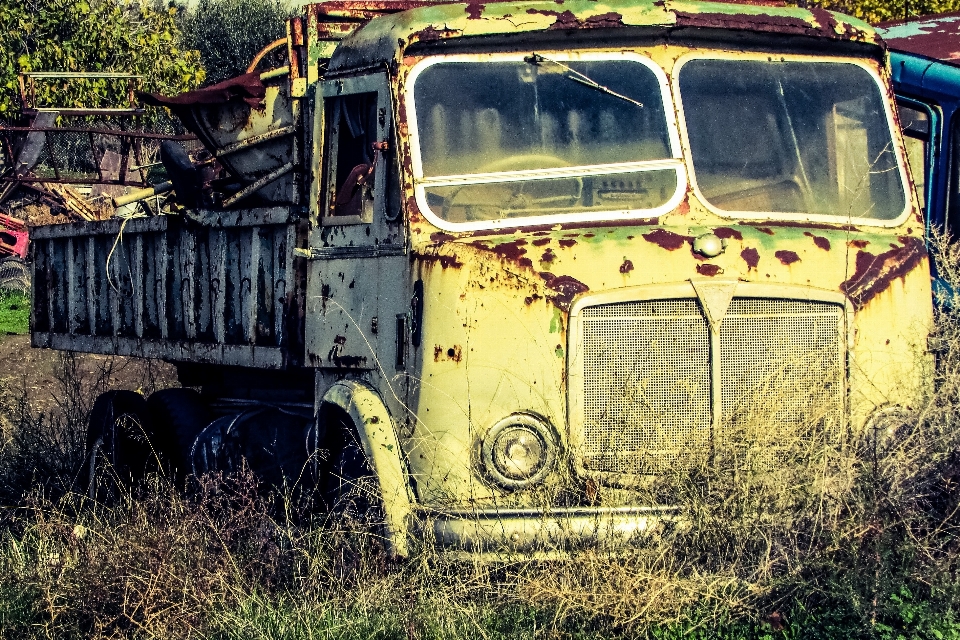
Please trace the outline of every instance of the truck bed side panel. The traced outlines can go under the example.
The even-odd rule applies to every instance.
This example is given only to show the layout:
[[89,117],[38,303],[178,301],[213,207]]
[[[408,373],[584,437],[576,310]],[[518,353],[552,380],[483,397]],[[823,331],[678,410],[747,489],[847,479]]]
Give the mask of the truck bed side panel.
[[294,366],[302,362],[303,340],[302,299],[303,266],[292,255],[297,242],[298,222],[286,207],[200,215],[197,220],[168,216],[37,227],[32,233],[34,278],[33,345],[86,352],[161,358],[176,361],[274,368]]

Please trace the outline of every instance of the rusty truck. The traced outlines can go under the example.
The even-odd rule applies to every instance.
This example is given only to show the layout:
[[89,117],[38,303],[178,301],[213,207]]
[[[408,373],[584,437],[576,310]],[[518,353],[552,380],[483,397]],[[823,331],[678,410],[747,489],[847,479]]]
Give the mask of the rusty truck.
[[383,515],[379,526],[390,552],[403,555],[416,537],[459,551],[527,553],[636,541],[670,516],[672,506],[642,501],[640,488],[681,461],[709,459],[715,445],[757,422],[768,453],[756,464],[777,464],[776,448],[802,430],[870,429],[924,397],[933,311],[923,222],[906,164],[884,45],[869,25],[829,11],[780,5],[660,0],[577,0],[449,3],[354,0],[311,5],[288,23],[284,65],[251,73],[205,94],[163,98],[224,168],[212,179],[174,148],[167,162],[180,206],[166,215],[38,227],[33,232],[32,343],[37,347],[165,359],[176,366],[182,386],[147,397],[115,390],[98,399],[90,424],[90,475],[105,458],[130,476],[155,454],[186,475],[247,464],[268,481],[310,487],[330,509],[358,486]]

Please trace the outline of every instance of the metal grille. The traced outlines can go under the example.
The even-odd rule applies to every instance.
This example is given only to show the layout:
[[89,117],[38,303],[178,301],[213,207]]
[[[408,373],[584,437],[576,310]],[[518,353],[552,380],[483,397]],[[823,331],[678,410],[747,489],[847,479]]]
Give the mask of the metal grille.
[[720,339],[722,418],[720,437],[726,438],[726,451],[742,449],[762,458],[751,463],[771,464],[787,450],[796,450],[811,426],[836,426],[842,418],[844,365],[842,343],[843,309],[837,305],[803,301],[748,298],[733,300],[721,326]]
[[[711,451],[711,338],[708,324],[696,298],[619,303],[586,308],[582,313],[584,374],[583,460],[585,469],[618,473],[659,473],[674,465],[680,456],[705,456]],[[842,417],[844,381],[843,307],[827,303],[778,299],[734,298],[722,323],[714,350],[719,358],[721,401],[718,436],[728,443],[748,440],[769,457],[793,443],[805,425],[838,423]]]
[[633,302],[592,307],[584,310],[584,465],[590,469],[623,473],[655,473],[685,448],[703,449],[709,442],[710,421],[709,329],[696,299]]

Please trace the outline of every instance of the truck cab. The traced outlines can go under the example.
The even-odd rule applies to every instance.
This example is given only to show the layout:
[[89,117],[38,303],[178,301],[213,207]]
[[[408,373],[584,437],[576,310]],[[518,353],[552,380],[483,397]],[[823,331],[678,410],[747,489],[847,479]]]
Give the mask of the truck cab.
[[[300,460],[336,459],[341,427],[355,435],[383,506],[385,539],[400,554],[414,536],[470,553],[546,553],[583,545],[624,544],[641,539],[671,517],[674,505],[657,502],[649,489],[658,477],[708,464],[763,472],[788,452],[827,433],[860,429],[894,407],[914,405],[925,394],[932,309],[924,227],[892,101],[884,48],[870,26],[832,12],[765,5],[628,0],[430,4],[363,19],[341,40],[330,39],[332,3],[307,6],[289,70],[295,134],[287,200],[259,208],[199,207],[180,215],[42,229],[35,246],[34,343],[39,346],[161,357],[177,363],[184,382],[224,419],[255,407],[311,406],[283,436],[307,444]],[[118,278],[117,291],[97,283],[100,268]],[[113,267],[99,256],[113,242]],[[195,435],[202,451],[210,426]],[[320,463],[318,474],[343,472]]]

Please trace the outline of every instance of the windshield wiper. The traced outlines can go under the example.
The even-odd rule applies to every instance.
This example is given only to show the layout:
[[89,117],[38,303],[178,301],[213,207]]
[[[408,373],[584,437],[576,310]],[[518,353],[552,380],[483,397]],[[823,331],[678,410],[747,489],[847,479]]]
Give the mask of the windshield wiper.
[[534,52],[531,56],[525,57],[524,61],[532,65],[537,66],[544,61],[558,66],[568,72],[564,77],[568,79],[601,92],[623,100],[642,108],[644,105],[640,102],[629,97],[614,91],[608,87],[600,84],[583,74],[565,64],[558,61],[547,58]]

